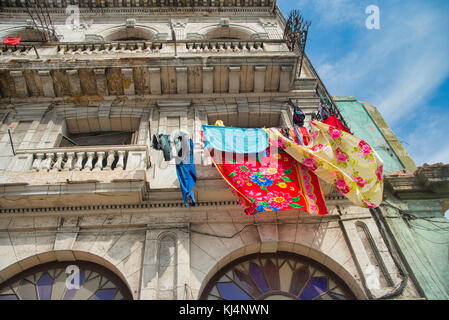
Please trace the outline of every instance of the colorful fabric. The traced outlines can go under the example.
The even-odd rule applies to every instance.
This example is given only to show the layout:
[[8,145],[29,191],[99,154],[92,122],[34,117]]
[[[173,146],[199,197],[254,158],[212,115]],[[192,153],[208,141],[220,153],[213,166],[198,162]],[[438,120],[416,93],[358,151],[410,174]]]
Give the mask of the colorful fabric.
[[204,147],[210,149],[215,149],[228,152],[243,153],[256,153],[263,152],[268,146],[268,136],[262,129],[252,128],[247,129],[230,127],[214,126],[203,125],[204,139]]
[[301,109],[297,106],[295,104],[294,108],[293,117],[293,123],[296,125],[301,127],[304,126],[305,115]]
[[260,212],[273,211],[278,211],[290,209],[303,210],[313,214],[323,215],[328,214],[318,178],[304,166],[298,163],[288,154],[282,150],[271,146],[266,149],[263,157],[247,154],[246,155],[222,152],[218,150],[212,150],[211,155],[216,168],[230,187],[232,191],[238,198],[239,202],[244,208],[245,214],[252,215]]
[[325,121],[321,121],[324,123],[334,127],[340,130],[342,130],[346,132],[351,134],[351,133],[348,127],[343,124],[337,117],[336,115],[330,115]]
[[21,37],[8,37],[4,39],[3,44],[8,45],[18,45],[20,43]]
[[272,141],[276,141],[277,146],[283,149],[294,159],[302,164],[324,181],[332,185],[356,205],[367,208],[375,208],[382,202],[383,188],[383,162],[366,142],[344,131],[317,121],[312,121],[312,126],[310,132],[310,141],[308,146],[302,146],[284,137],[275,128],[265,129]]
[[195,205],[195,199],[193,191],[193,187],[196,183],[197,179],[196,171],[193,158],[193,144],[192,139],[189,139],[189,143],[190,147],[189,154],[186,156],[186,160],[178,163],[176,163],[176,170],[181,189],[183,199],[186,207],[189,205],[189,201],[192,206]]

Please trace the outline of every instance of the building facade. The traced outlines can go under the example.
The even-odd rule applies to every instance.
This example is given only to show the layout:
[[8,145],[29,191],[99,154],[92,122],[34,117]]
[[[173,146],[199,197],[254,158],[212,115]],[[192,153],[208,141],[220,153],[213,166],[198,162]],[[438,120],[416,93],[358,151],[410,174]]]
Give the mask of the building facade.
[[[223,121],[227,127],[292,127],[292,109],[287,103],[289,98],[301,107],[309,124],[324,96],[338,110],[306,55],[299,71],[298,54],[289,50],[283,38],[285,19],[273,0],[101,1],[71,3],[64,1],[47,1],[47,13],[59,41],[45,41],[22,2],[1,2],[0,33],[2,37],[22,37],[20,46],[2,46],[0,53],[0,114],[0,299],[418,299],[447,297],[447,283],[439,284],[446,292],[428,295],[425,287],[426,275],[418,275],[404,251],[400,228],[390,232],[389,213],[357,207],[326,183],[321,183],[329,215],[315,216],[299,210],[286,210],[251,216],[246,215],[202,148],[201,125]],[[162,152],[151,147],[153,135],[174,133],[178,129],[191,134],[198,180],[194,189],[196,206],[184,207],[174,160],[165,161]],[[78,279],[79,288],[66,285],[73,278]],[[394,168],[393,160],[392,169],[410,169],[406,163]],[[351,127],[350,116],[342,115]]]

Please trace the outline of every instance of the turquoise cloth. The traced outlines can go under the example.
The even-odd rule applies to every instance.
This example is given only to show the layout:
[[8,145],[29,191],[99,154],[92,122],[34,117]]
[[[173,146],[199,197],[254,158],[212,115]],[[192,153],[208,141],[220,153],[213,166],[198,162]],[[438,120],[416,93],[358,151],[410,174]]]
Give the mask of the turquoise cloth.
[[257,153],[265,151],[268,147],[268,135],[264,130],[256,128],[239,128],[203,125],[204,139],[204,147],[216,149],[227,152],[238,153]]

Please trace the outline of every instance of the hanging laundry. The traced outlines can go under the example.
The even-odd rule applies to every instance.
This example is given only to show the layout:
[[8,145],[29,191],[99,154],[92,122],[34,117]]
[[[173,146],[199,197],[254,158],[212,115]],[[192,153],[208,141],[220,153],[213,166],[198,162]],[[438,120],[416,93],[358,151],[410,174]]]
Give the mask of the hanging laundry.
[[253,128],[245,129],[247,128],[239,128],[219,126],[203,125],[204,141],[204,149],[216,149],[228,152],[243,153],[256,153],[263,152],[268,146],[268,137],[265,131],[261,129]]
[[321,121],[325,121],[331,114],[330,110],[324,105],[320,103],[318,109],[319,114],[321,119]]
[[8,45],[19,45],[21,38],[22,37],[6,37],[3,42],[3,44]]
[[[186,207],[190,205],[193,206],[195,205],[195,199],[194,195],[193,188],[196,183],[197,179],[196,171],[194,163],[193,154],[193,141],[187,137],[183,134],[176,136],[178,137],[182,137],[181,141],[187,139],[188,146],[188,150],[182,150],[182,153],[185,154],[184,160],[180,161],[176,163],[176,170],[181,189],[182,196]],[[184,141],[182,141],[180,145],[184,146]]]
[[157,150],[162,150],[163,152],[164,159],[165,161],[169,161],[172,159],[171,148],[170,140],[170,136],[165,134],[160,134],[158,135],[153,135],[152,143],[152,147]]
[[300,127],[304,126],[305,115],[303,111],[299,108],[299,106],[294,105],[293,117],[293,121],[294,125],[296,125]]
[[[250,155],[246,154],[245,157],[240,157],[236,154],[215,149],[209,150],[213,161],[218,171],[237,197],[239,202],[244,208],[245,213],[249,215],[267,211],[277,211],[290,209],[303,210],[313,214],[328,214],[318,178],[304,166],[298,163],[289,155],[281,149],[269,146],[263,153],[264,157],[258,156],[249,161]],[[273,146],[274,142],[270,140],[269,144]],[[238,158],[242,159],[236,162]]]
[[383,163],[374,150],[364,141],[344,131],[317,121],[312,121],[312,126],[310,132],[310,141],[308,146],[302,146],[286,139],[276,128],[264,129],[268,134],[271,141],[276,141],[278,146],[287,152],[292,158],[301,163],[324,181],[332,185],[356,205],[367,208],[375,208],[382,202],[383,188]]
[[176,157],[175,156],[176,163],[182,162],[190,152],[190,148],[189,141],[190,137],[188,133],[184,131],[180,130],[173,132],[171,136],[171,140],[172,140],[174,145]]
[[324,123],[334,127],[340,130],[342,130],[346,132],[351,134],[351,133],[348,127],[343,124],[338,118],[336,115],[330,115],[325,121],[321,121]]
[[303,145],[307,146],[310,140],[309,133],[308,129],[305,127],[300,127],[299,130],[300,128],[301,138],[302,136]]

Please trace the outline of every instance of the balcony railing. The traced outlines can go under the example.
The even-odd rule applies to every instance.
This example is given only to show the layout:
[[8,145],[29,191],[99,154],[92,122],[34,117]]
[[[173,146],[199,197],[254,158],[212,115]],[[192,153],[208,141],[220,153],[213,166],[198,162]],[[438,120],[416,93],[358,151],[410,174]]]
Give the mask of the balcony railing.
[[10,171],[37,172],[81,171],[85,172],[106,171],[115,171],[141,169],[145,170],[149,165],[148,150],[147,146],[134,145],[132,146],[90,146],[63,148],[26,150],[18,150],[12,165]]
[[[39,55],[63,56],[82,55],[100,55],[133,54],[146,55],[150,54],[169,53],[174,52],[174,41],[169,40],[153,41],[139,41],[131,40],[129,41],[101,42],[91,42],[87,41],[81,42],[50,42],[46,43],[40,42],[25,42],[16,46],[0,45],[0,56],[18,56],[35,55],[35,48],[40,51]],[[288,51],[285,46],[285,42],[280,39],[262,39],[253,41],[227,40],[180,40],[176,41],[178,53],[243,53]],[[39,49],[52,48],[54,50],[42,51]]]

